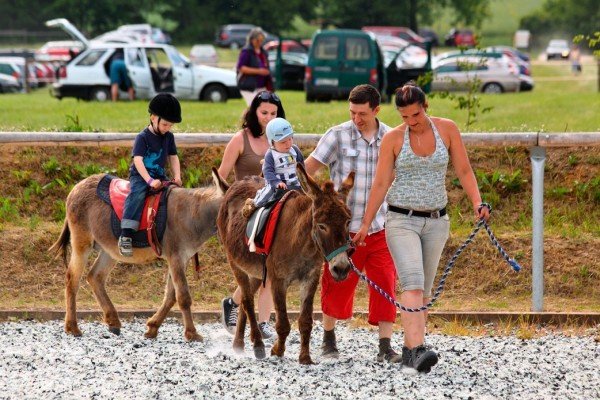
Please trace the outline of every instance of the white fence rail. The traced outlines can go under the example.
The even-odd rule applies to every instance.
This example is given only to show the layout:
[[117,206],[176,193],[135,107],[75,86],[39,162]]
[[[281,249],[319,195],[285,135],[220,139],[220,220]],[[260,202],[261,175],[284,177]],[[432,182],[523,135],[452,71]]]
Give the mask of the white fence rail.
[[[471,146],[493,147],[514,146],[566,147],[579,146],[600,146],[600,132],[543,133],[533,132],[498,132],[496,133],[463,133],[462,137],[466,145]],[[0,144],[7,144],[27,146],[119,146],[130,147],[137,133],[105,133],[83,132],[0,132]],[[176,133],[177,147],[195,147],[218,146],[226,144],[234,134],[220,133]],[[305,146],[315,146],[321,136],[320,134],[295,134],[294,139],[297,144]]]
[[[533,132],[497,132],[495,133],[463,133],[462,137],[467,146],[493,147],[518,146],[523,146],[531,148],[532,176],[532,214],[533,218],[532,235],[532,312],[543,312],[543,230],[543,195],[544,167],[546,155],[546,148],[600,146],[600,132],[543,133]],[[0,145],[39,146],[57,146],[61,147],[72,146],[118,146],[127,147],[131,146],[136,134],[132,133],[52,132],[0,132]],[[177,133],[176,138],[178,147],[195,147],[222,146],[229,142],[233,134],[213,133]],[[299,146],[315,146],[320,138],[321,134],[295,134],[294,139]]]

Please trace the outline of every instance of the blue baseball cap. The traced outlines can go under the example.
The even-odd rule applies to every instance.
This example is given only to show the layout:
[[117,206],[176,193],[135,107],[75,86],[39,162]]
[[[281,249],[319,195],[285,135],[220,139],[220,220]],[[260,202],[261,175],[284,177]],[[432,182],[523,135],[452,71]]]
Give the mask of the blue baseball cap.
[[286,119],[278,117],[272,120],[267,124],[266,129],[266,134],[269,142],[273,141],[278,142],[283,140],[293,135],[294,131],[290,123]]

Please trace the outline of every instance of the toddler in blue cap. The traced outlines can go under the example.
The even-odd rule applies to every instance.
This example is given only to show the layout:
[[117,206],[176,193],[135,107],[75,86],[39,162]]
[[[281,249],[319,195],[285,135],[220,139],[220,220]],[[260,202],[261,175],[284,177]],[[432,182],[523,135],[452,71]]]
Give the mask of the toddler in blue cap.
[[249,218],[256,208],[260,208],[269,202],[274,196],[277,189],[290,190],[292,189],[301,190],[299,181],[296,172],[296,163],[300,162],[304,166],[304,158],[299,148],[293,144],[293,129],[290,123],[283,118],[275,118],[268,123],[266,127],[266,134],[271,148],[266,152],[262,168],[263,175],[266,182],[265,186],[258,191],[254,199],[247,199],[242,212],[245,218]]

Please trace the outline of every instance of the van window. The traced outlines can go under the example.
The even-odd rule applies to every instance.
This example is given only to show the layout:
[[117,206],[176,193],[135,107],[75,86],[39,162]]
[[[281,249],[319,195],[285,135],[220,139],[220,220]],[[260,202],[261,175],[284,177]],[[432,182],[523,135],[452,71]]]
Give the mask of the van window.
[[315,46],[314,55],[315,59],[324,60],[333,60],[337,59],[338,47],[339,41],[338,37],[332,36],[327,37],[322,37],[318,39]]
[[91,66],[95,65],[98,60],[105,54],[106,50],[92,50],[80,60],[77,63],[77,65],[82,66]]
[[369,60],[371,57],[371,53],[369,43],[366,38],[356,38],[350,37],[346,39],[346,59],[352,61],[365,60]]

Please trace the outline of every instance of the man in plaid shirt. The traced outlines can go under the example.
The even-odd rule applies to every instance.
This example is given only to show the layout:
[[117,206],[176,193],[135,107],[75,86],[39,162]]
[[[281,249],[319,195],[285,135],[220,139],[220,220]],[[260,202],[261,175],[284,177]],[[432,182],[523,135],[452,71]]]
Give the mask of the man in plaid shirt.
[[[356,171],[354,186],[348,197],[348,205],[352,214],[350,230],[352,236],[359,230],[371,187],[374,179],[382,137],[390,128],[377,119],[381,98],[379,92],[372,85],[359,85],[352,90],[349,96],[349,108],[351,121],[330,128],[323,136],[312,153],[305,161],[306,170],[311,176],[324,166],[328,166],[336,190],[351,171]],[[358,247],[352,257],[354,264],[387,293],[394,294],[396,282],[396,273],[394,264],[386,243],[384,225],[387,204],[383,203],[369,230],[364,247]],[[321,295],[324,335],[321,354],[326,358],[335,358],[339,356],[334,330],[337,319],[348,319],[352,317],[354,292],[359,279],[356,274],[351,273],[346,280],[338,282],[333,279],[327,267],[325,266],[321,282]],[[401,356],[392,349],[390,341],[396,314],[396,307],[369,286],[369,313],[368,322],[379,327],[379,346],[378,361],[401,362]]]

